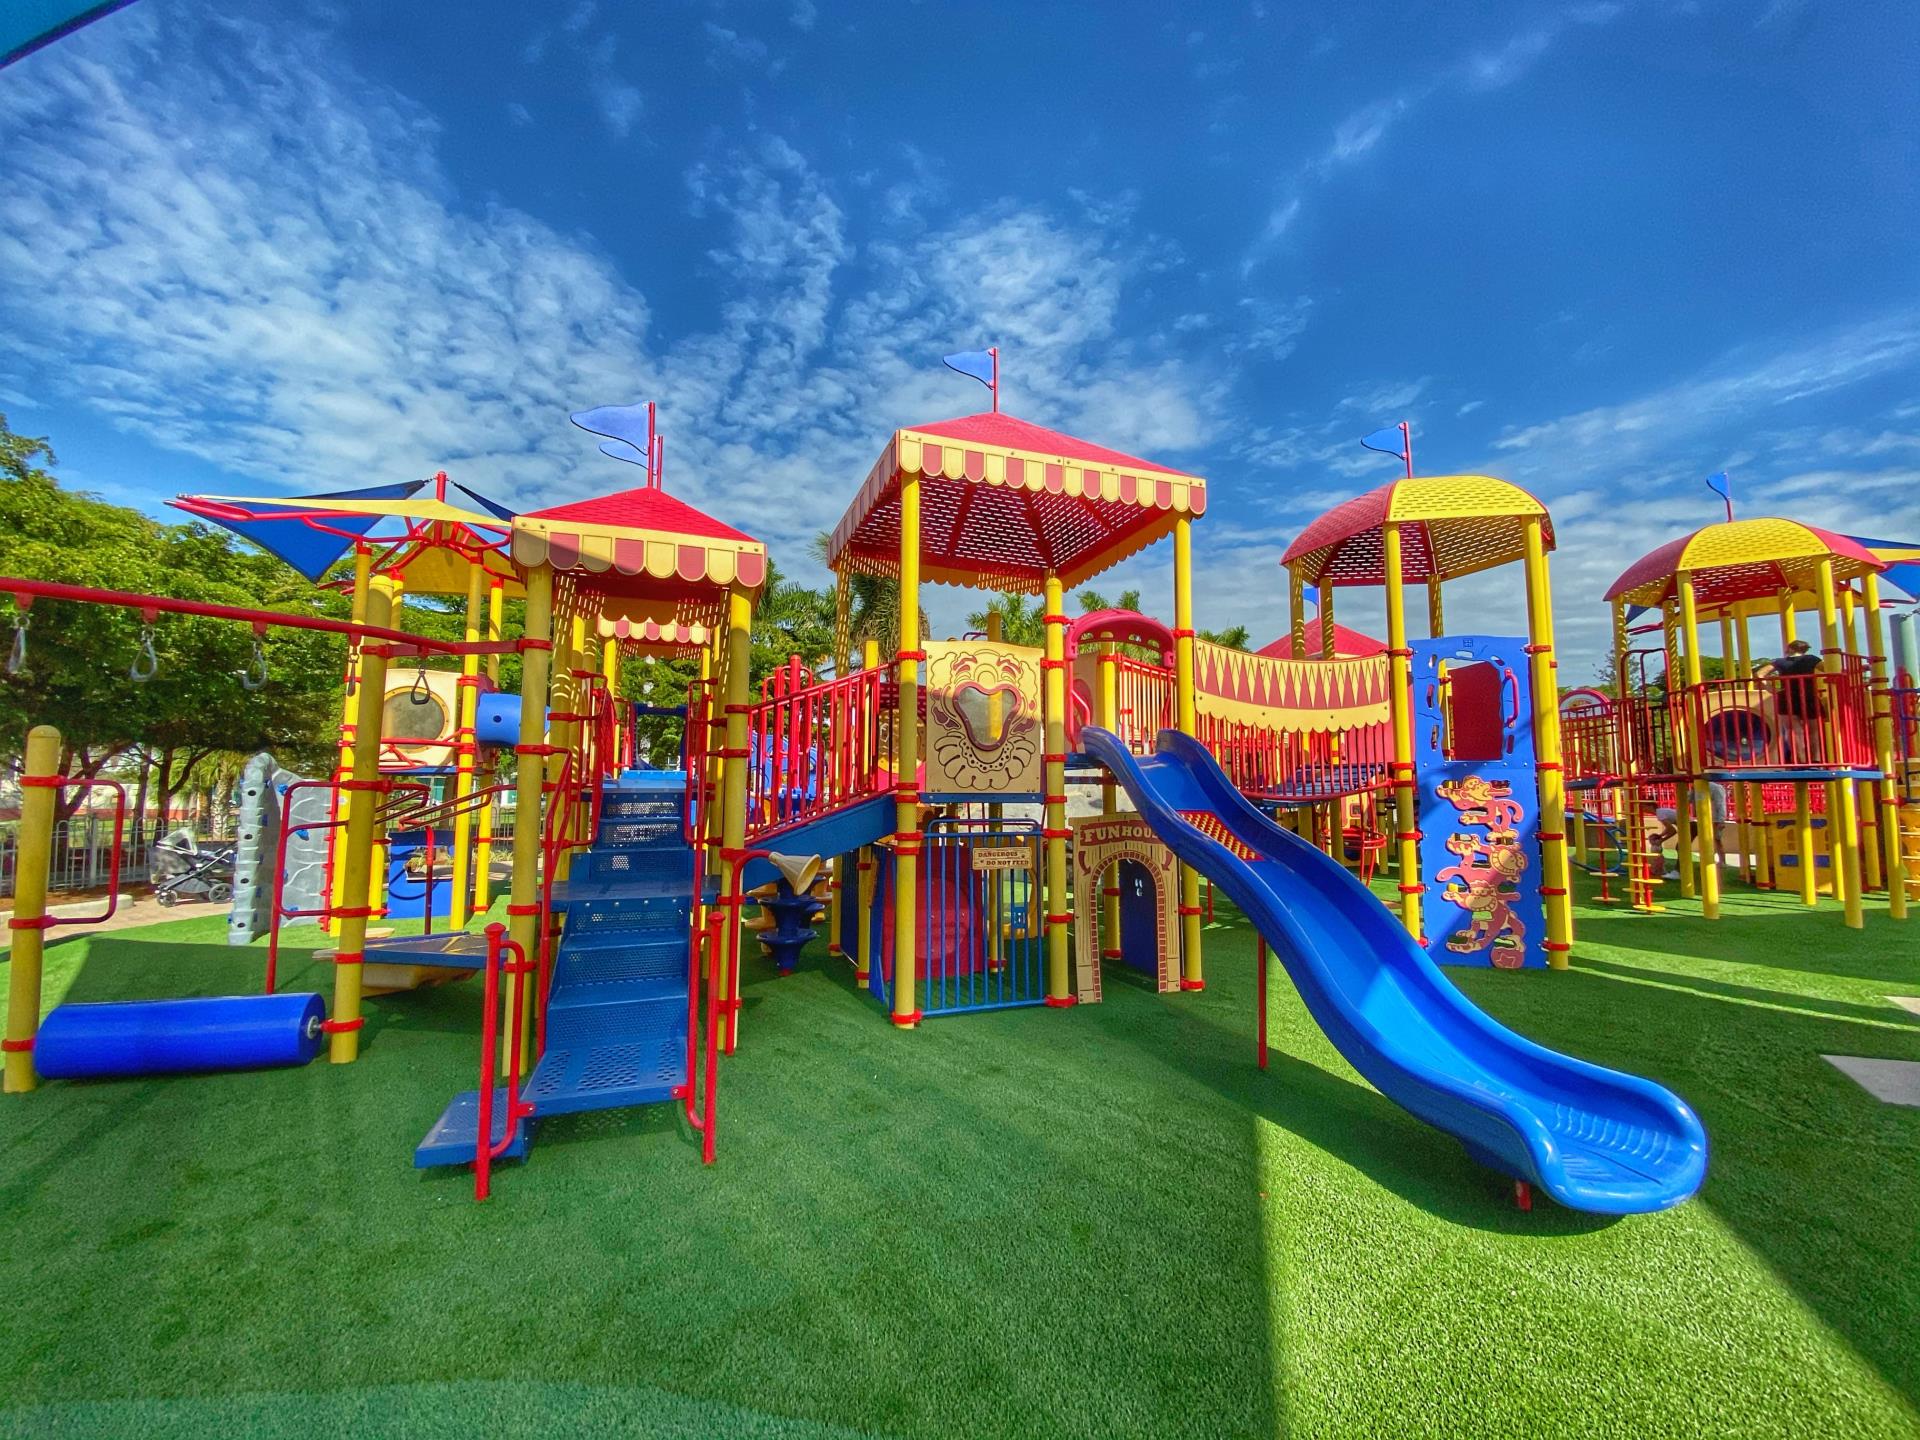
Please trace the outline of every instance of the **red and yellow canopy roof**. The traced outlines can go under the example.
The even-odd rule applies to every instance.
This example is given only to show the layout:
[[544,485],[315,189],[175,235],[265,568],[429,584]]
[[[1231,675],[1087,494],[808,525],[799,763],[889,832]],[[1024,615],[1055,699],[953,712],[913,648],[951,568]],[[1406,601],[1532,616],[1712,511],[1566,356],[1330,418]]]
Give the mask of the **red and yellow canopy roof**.
[[1691,573],[1697,603],[1703,610],[1751,599],[1777,597],[1790,592],[1817,592],[1819,561],[1832,560],[1834,581],[1840,584],[1884,568],[1884,563],[1853,539],[1802,522],[1772,517],[1721,522],[1669,541],[1635,562],[1610,587],[1605,598],[1643,607],[1658,607],[1676,594],[1679,573]]
[[[764,544],[657,488],[648,486],[519,515],[512,523],[512,556],[525,567],[548,564],[558,572],[572,575],[576,583],[612,600],[665,602],[668,609],[679,600],[705,599],[734,585],[756,592],[766,579],[767,559]],[[659,610],[657,605],[609,606],[609,610]]]
[[983,413],[896,431],[832,534],[827,563],[840,572],[898,577],[900,557],[900,487],[906,475],[920,479],[921,576],[930,581],[1037,593],[1051,572],[1069,587],[1083,582],[1170,533],[1181,516],[1199,516],[1206,508],[1205,480],[1000,413]]
[[1526,519],[1541,518],[1544,548],[1552,550],[1554,541],[1550,516],[1542,503],[1520,487],[1486,475],[1402,478],[1336,506],[1311,523],[1286,551],[1281,561],[1310,585],[1327,581],[1338,587],[1384,583],[1384,526],[1391,521],[1401,526],[1402,579],[1409,583],[1459,577],[1524,558]]

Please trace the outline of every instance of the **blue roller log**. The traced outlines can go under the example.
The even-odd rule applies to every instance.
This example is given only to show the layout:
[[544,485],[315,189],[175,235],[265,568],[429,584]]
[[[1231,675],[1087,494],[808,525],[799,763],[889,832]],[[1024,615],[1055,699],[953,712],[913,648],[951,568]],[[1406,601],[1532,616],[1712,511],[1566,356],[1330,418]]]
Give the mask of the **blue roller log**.
[[43,1021],[34,1046],[35,1068],[43,1078],[72,1079],[181,1073],[303,1065],[313,1059],[321,1047],[326,1010],[323,997],[315,992],[282,994],[59,1005]]
[[476,743],[483,747],[510,747],[518,744],[522,702],[520,695],[496,691],[483,693],[477,698],[475,732]]

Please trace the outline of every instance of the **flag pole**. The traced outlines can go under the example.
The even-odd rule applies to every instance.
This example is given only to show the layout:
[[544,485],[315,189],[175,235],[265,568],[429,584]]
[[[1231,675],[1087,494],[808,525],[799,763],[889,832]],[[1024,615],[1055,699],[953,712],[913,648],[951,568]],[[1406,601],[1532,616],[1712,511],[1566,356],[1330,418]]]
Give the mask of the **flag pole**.
[[1000,408],[998,388],[999,384],[999,354],[997,346],[987,349],[992,363],[992,378],[990,388],[992,396],[992,407],[993,413],[999,413]]
[[1406,468],[1406,478],[1410,479],[1414,477],[1414,469],[1413,464],[1409,422],[1404,420],[1397,425],[1402,434],[1403,443],[1402,452]]

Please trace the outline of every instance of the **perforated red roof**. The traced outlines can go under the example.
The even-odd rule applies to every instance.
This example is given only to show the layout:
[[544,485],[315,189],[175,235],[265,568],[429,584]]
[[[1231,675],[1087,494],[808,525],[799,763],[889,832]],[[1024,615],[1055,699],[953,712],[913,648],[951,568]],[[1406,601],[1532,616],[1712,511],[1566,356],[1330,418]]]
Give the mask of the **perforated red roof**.
[[661,489],[641,487],[528,512],[526,518],[564,522],[575,525],[598,525],[659,532],[664,535],[687,535],[755,543],[754,537],[730,527]]
[[897,577],[900,557],[900,500],[903,476],[919,478],[921,575],[928,581],[1033,592],[1053,573],[1069,586],[1083,582],[1171,532],[1182,517],[1202,514],[1206,504],[1205,480],[1003,414],[981,414],[895,432],[832,535],[828,561],[837,571]]
[[[1362,657],[1386,653],[1385,643],[1336,622],[1333,626],[1336,654],[1340,657]],[[1323,647],[1323,619],[1318,616],[1309,616],[1305,627],[1308,657],[1320,657]],[[1290,658],[1292,654],[1291,632],[1283,634],[1256,652],[1264,656]]]

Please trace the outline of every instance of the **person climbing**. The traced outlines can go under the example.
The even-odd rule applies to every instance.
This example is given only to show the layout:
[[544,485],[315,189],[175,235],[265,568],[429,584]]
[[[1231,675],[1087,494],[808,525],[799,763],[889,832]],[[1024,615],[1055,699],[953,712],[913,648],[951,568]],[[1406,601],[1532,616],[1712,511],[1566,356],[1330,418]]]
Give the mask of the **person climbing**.
[[1756,678],[1779,678],[1774,704],[1781,735],[1783,758],[1787,763],[1803,763],[1812,758],[1810,727],[1823,713],[1815,677],[1822,663],[1807,641],[1796,639],[1787,643],[1784,656],[1764,662],[1755,672]]

